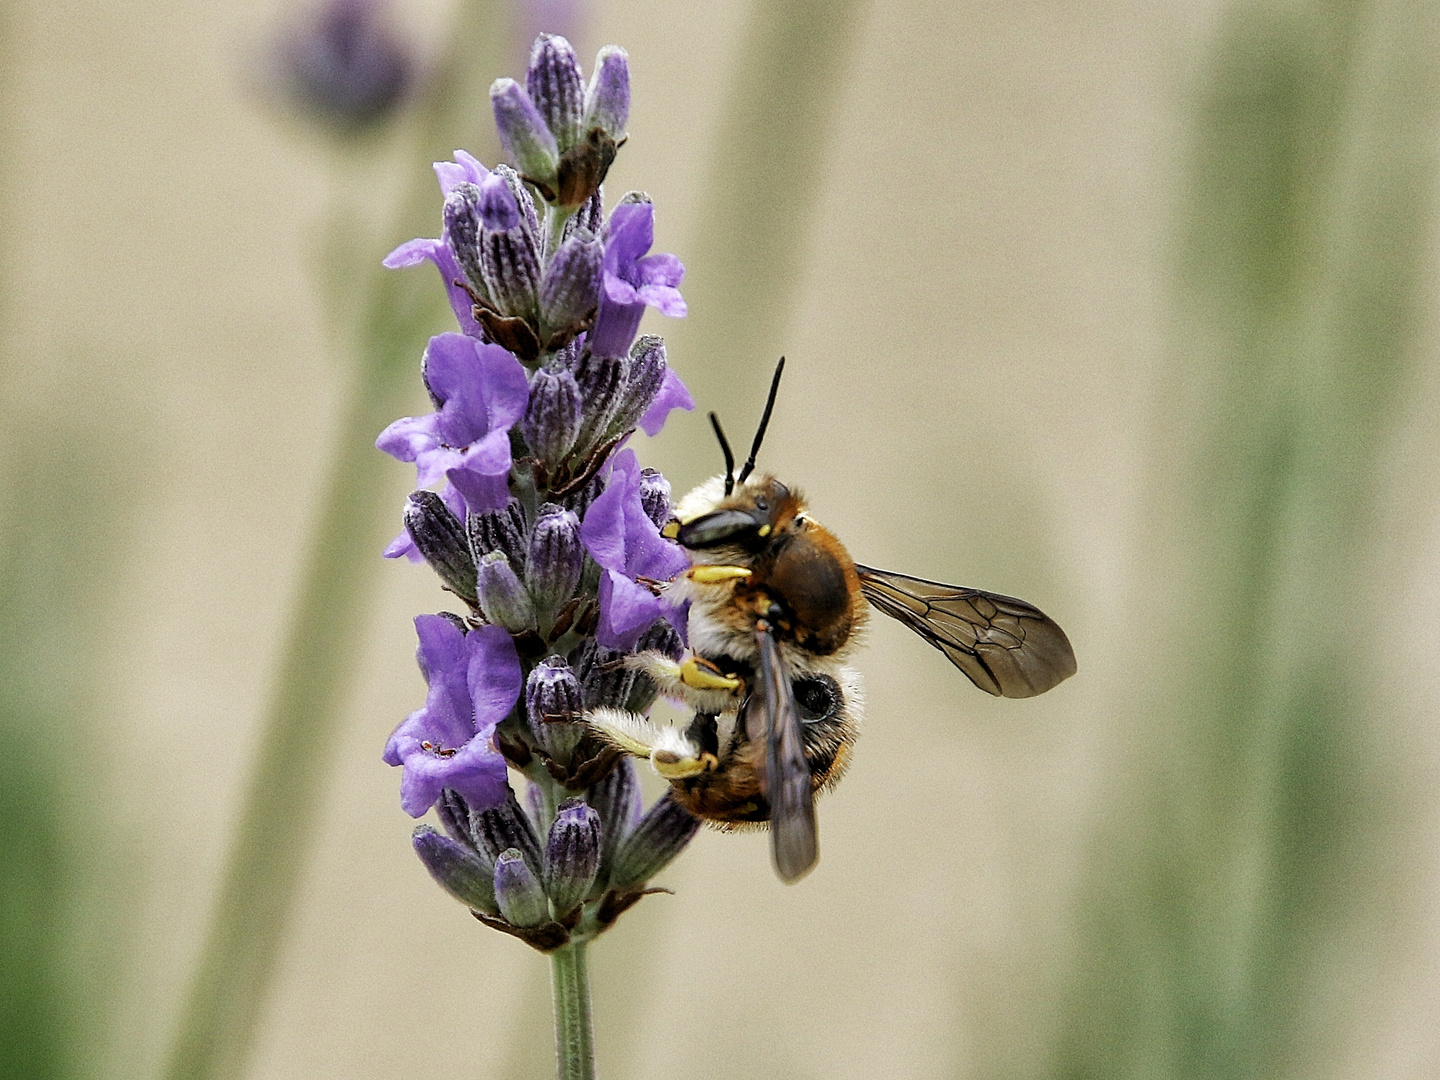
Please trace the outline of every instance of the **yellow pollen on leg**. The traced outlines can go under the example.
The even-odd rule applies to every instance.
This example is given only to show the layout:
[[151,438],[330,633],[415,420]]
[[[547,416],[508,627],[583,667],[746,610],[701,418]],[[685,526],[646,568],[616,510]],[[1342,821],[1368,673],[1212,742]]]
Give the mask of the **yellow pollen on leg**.
[[748,578],[753,572],[745,567],[721,565],[699,565],[691,567],[687,574],[692,580],[700,584],[717,584],[732,580]]
[[742,686],[741,680],[724,675],[711,664],[693,656],[686,659],[681,665],[680,678],[685,685],[695,689],[708,690],[735,690]]
[[683,779],[696,776],[708,769],[703,757],[682,757],[672,751],[656,749],[651,756],[650,760],[657,773],[665,779]]

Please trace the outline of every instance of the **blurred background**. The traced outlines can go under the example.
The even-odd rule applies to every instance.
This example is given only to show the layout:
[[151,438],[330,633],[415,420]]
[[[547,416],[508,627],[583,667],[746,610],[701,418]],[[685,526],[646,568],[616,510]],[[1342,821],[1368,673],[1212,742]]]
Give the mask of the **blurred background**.
[[[439,229],[431,161],[459,145],[496,160],[485,86],[519,72],[535,29],[567,33],[586,62],[608,41],[629,49],[635,96],[629,134],[606,190],[646,189],[657,202],[657,245],[686,262],[687,321],[652,321],[700,405],[639,449],[681,492],[719,467],[704,409],[748,431],[781,351],[791,361],[762,464],[797,484],[861,562],[1029,598],[1068,629],[1081,672],[1040,700],[990,700],[905,629],[875,619],[863,658],[870,712],[849,778],[821,804],[823,861],[799,887],[774,880],[763,835],[704,834],[591,953],[599,1068],[606,1077],[1424,1077],[1440,1075],[1440,351],[1438,5],[1398,0],[1245,0],[1199,4],[840,0],[406,0],[387,10],[408,91],[392,110],[323,116],[296,101],[295,56],[316,9],[292,5],[10,0],[0,11],[0,1077],[540,1077],[553,1069],[547,963],[514,940],[483,929],[432,883],[412,854],[383,740],[423,698],[410,617],[446,606],[429,570],[379,560],[412,477],[369,447],[385,420],[423,409],[418,352],[451,321],[429,269],[379,277],[377,262],[397,242]],[[286,761],[293,795],[266,818],[245,810],[261,761]],[[224,1059],[192,1066],[181,1048],[208,1024],[226,1030]],[[228,946],[213,943],[224,911],[240,920]],[[262,870],[234,869],[245,836]]]

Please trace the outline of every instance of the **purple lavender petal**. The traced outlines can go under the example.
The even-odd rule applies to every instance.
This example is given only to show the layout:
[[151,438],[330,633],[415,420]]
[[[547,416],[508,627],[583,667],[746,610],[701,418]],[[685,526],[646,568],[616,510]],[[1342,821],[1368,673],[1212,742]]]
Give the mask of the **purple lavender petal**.
[[696,404],[676,372],[667,368],[662,386],[649,407],[639,421],[639,425],[646,435],[653,437],[661,431],[671,410],[678,408],[692,412]]
[[420,454],[434,447],[437,443],[433,413],[425,416],[402,418],[391,423],[377,438],[375,446],[385,453],[403,462],[415,462]]
[[382,259],[382,266],[391,269],[411,267],[429,259],[433,261],[432,249],[440,241],[424,238],[416,238],[400,244]]
[[448,196],[456,185],[467,182],[480,186],[490,174],[488,169],[471,155],[462,150],[455,150],[453,162],[435,162],[433,166],[440,184],[442,195]]
[[523,414],[528,395],[524,368],[512,354],[497,345],[483,344],[463,335],[451,333],[432,337],[426,352],[426,376],[431,391],[442,403],[435,429],[441,441],[453,447],[468,447],[489,433],[509,429]]
[[502,509],[509,500],[508,476],[478,473],[461,467],[447,470],[446,478],[460,491],[469,507],[477,513]]
[[604,275],[606,287],[602,292],[594,326],[589,335],[590,348],[595,355],[617,357],[626,355],[638,332],[644,309],[643,303],[627,304],[617,303],[608,298],[609,284],[615,277],[608,273]]
[[450,248],[443,240],[419,238],[401,244],[382,260],[382,265],[388,268],[402,268],[416,265],[422,261],[430,261],[436,266],[444,283],[451,306],[462,332],[466,335],[477,339],[483,337],[483,332],[473,316],[473,302],[468,293],[455,282],[463,280],[463,274]]
[[646,285],[678,286],[683,279],[684,267],[678,257],[670,253],[656,253],[644,257],[636,262],[641,281]]
[[653,243],[653,204],[647,201],[623,203],[616,207],[610,218],[605,268],[612,273],[634,280],[631,275],[623,272],[620,267],[632,267],[636,261],[648,252]]
[[644,285],[637,292],[639,299],[646,305],[655,307],[668,317],[683,317],[688,313],[688,308],[678,289],[671,286],[659,285]]
[[604,569],[623,572],[625,567],[625,537],[623,495],[623,484],[609,484],[586,510],[581,527],[581,539],[594,561]]
[[401,808],[413,817],[422,817],[433,805],[447,786],[460,794],[473,809],[482,809],[504,802],[506,789],[506,766],[503,758],[483,738],[472,739],[450,756],[441,756],[416,744],[401,750],[404,773],[401,783]]
[[669,580],[689,565],[688,559],[679,546],[661,537],[658,528],[646,513],[640,495],[640,468],[634,450],[627,449],[615,454],[605,490],[588,509],[581,527],[581,537],[592,557],[601,568],[633,578],[638,575],[663,580]]
[[404,557],[410,562],[419,563],[425,560],[414,543],[407,530],[403,530],[400,534],[396,536],[384,550],[382,556],[389,559]]
[[649,627],[660,614],[660,600],[647,588],[612,570],[607,570],[601,578],[599,586],[600,617],[596,632],[597,641],[608,648],[626,651],[633,649],[643,631]]
[[477,730],[492,730],[510,711],[519,697],[522,687],[521,666],[512,637],[500,627],[489,626],[472,630],[466,637],[475,637],[476,641],[470,657],[467,673],[467,686],[474,705]]
[[420,642],[416,655],[428,684],[426,707],[410,714],[395,730],[385,748],[384,761],[405,767],[401,788],[402,807],[414,817],[424,814],[447,786],[460,793],[473,809],[483,809],[505,800],[505,763],[490,743],[495,724],[509,712],[520,692],[520,663],[509,635],[495,626],[464,633],[444,616],[420,616],[414,621]]
[[604,300],[608,300],[617,305],[634,306],[643,306],[643,301],[636,286],[629,281],[610,270],[606,270],[603,275]]

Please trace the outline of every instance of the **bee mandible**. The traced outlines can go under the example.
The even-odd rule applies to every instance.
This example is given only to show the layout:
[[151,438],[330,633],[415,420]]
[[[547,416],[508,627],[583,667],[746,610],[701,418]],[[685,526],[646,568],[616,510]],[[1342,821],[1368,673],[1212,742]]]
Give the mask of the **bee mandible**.
[[1076,672],[1075,656],[1064,631],[1035,607],[1015,598],[856,565],[838,539],[811,516],[801,494],[769,475],[754,475],[755,461],[771,416],[785,362],[780,359],[746,465],[736,476],[732,451],[714,412],[710,417],[725,458],[726,471],[683,497],[662,533],[685,547],[693,565],[665,588],[668,598],[689,602],[688,652],[679,662],[662,653],[640,653],[629,661],[652,678],[663,693],[693,709],[694,719],[684,731],[617,710],[599,709],[589,715],[590,724],[625,751],[649,759],[683,807],[723,829],[769,823],[775,869],[784,882],[798,882],[819,860],[814,797],[837,782],[848,763],[863,711],[859,676],[847,663],[871,607],[897,619],[945,654],[977,687],[993,695],[1020,698],[1042,694]]

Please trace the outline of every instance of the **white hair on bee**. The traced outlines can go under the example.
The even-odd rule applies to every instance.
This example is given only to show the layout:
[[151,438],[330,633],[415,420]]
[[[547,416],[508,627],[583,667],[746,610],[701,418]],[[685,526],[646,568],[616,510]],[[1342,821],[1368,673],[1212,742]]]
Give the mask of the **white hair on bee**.
[[[683,524],[694,520],[712,511],[726,498],[725,491],[726,475],[717,474],[691,490],[678,501],[674,508],[674,516]],[[752,481],[747,478],[747,485]]]
[[699,773],[707,767],[702,758],[702,749],[673,725],[657,723],[647,717],[618,708],[600,707],[587,712],[583,719],[594,730],[609,742],[630,755],[649,760],[656,772],[667,779],[681,778]]

